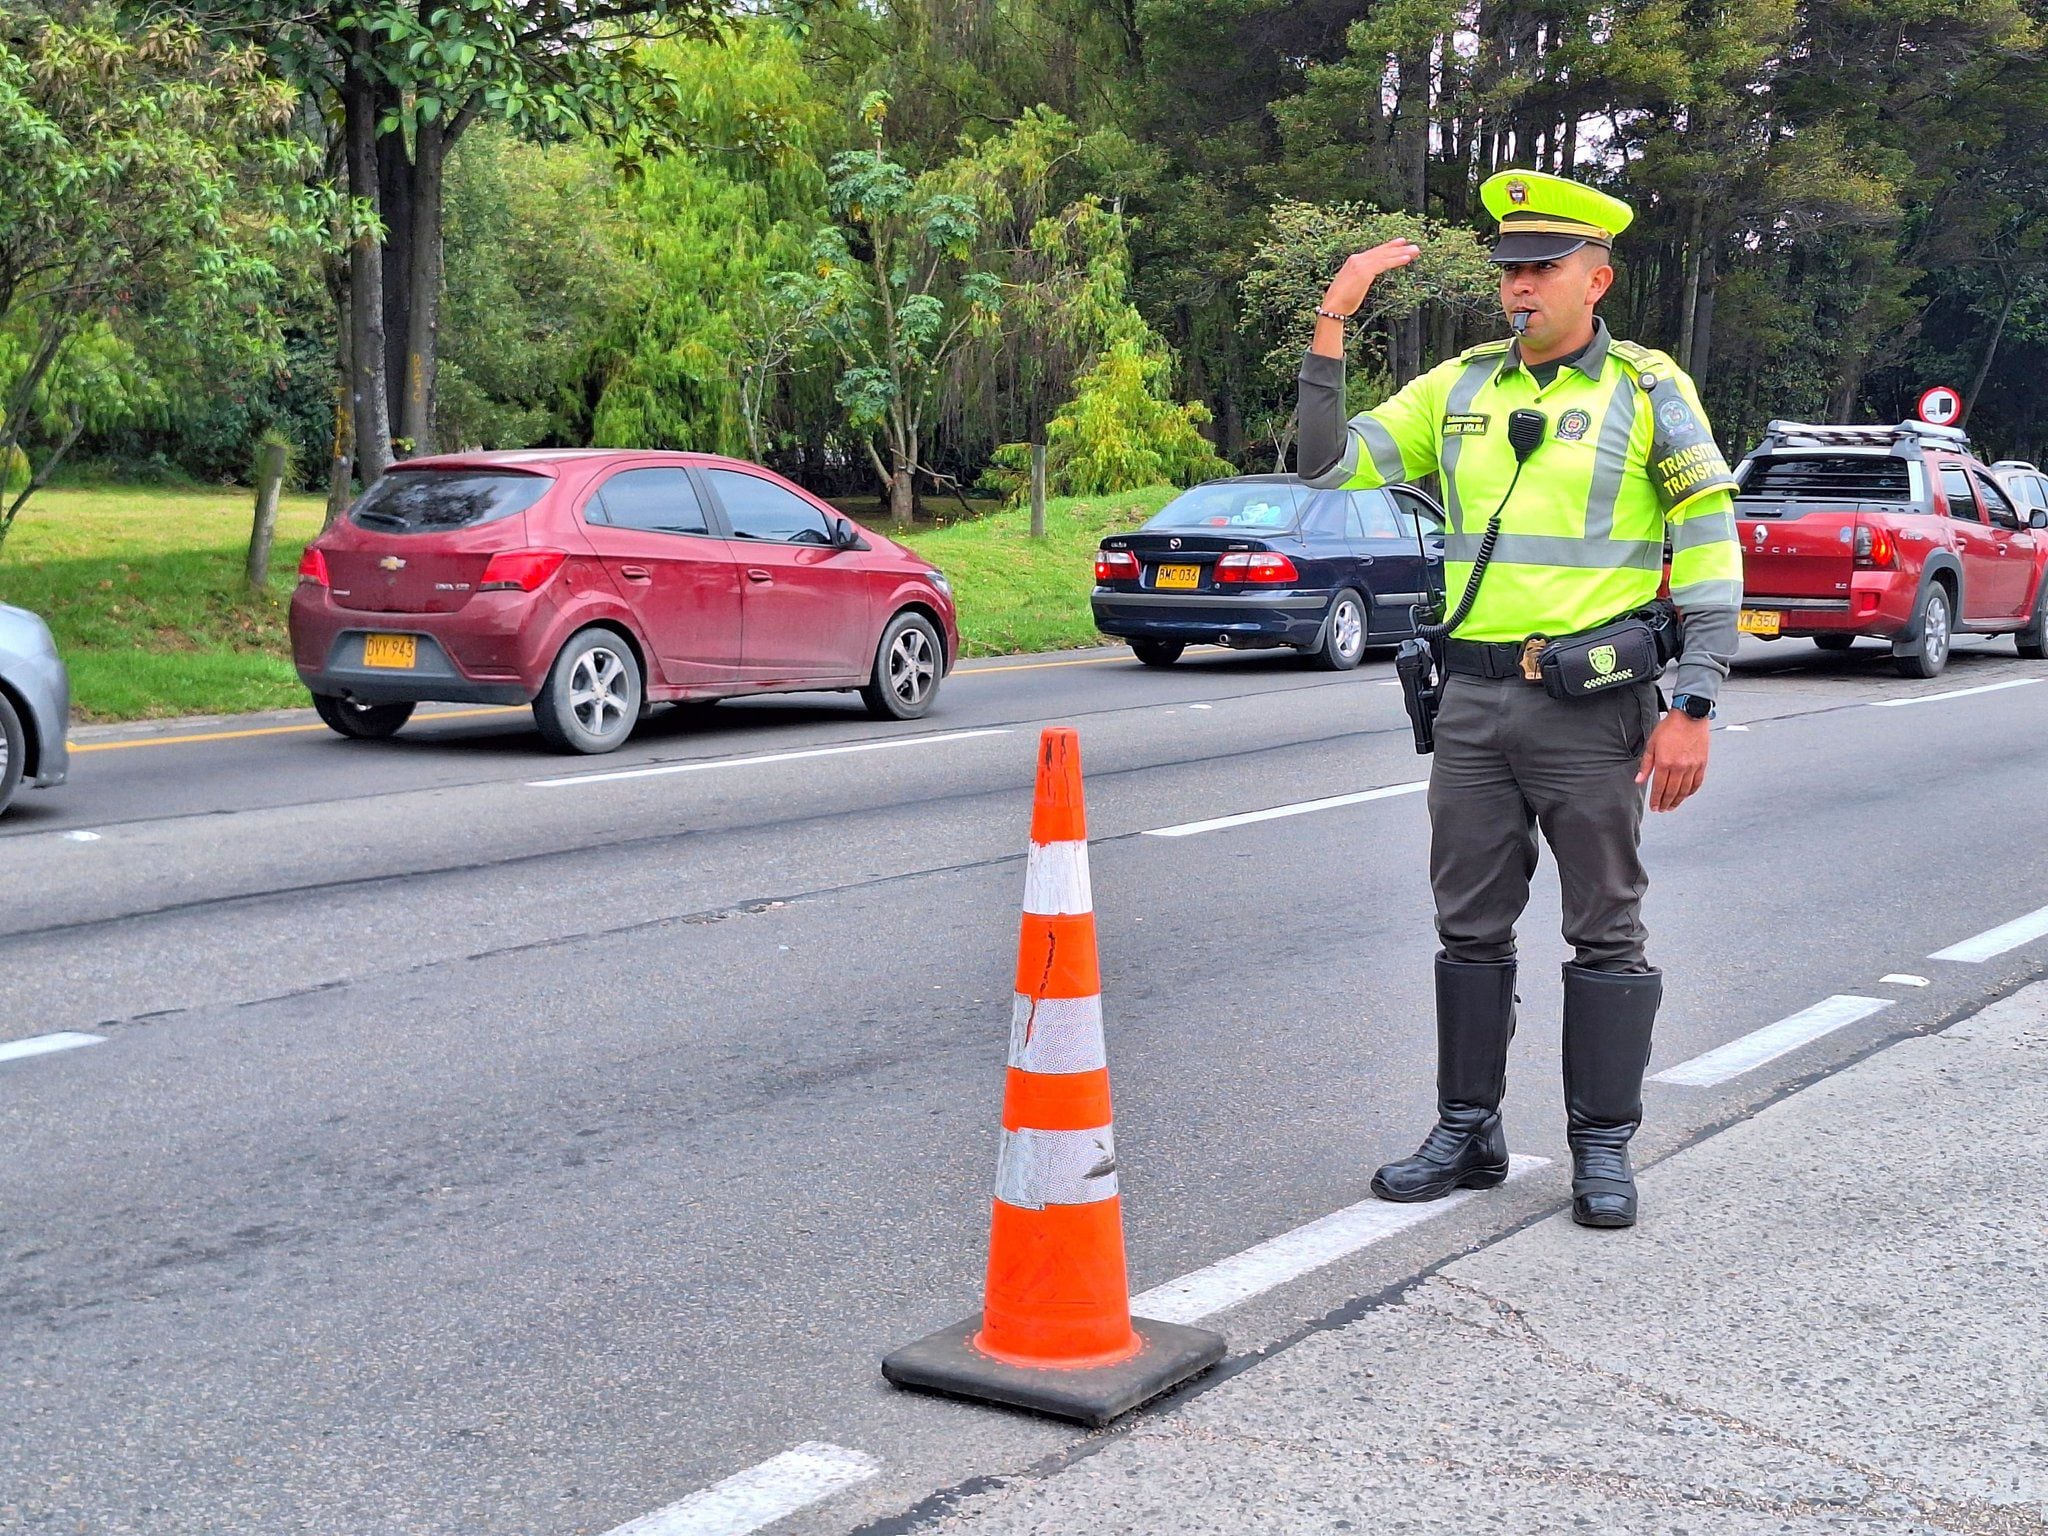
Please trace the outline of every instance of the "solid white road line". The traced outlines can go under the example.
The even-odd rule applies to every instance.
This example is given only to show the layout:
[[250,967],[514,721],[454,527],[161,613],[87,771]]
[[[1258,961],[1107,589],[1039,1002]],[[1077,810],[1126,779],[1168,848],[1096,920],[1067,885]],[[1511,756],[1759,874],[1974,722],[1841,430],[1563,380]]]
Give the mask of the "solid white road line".
[[26,1058],[75,1048],[103,1043],[105,1037],[88,1033],[58,1032],[0,1044],[0,1062]]
[[1922,988],[1932,985],[1929,978],[1903,973],[1890,973],[1879,978],[1881,984],[1890,984]]
[[[1455,1208],[1469,1200],[1476,1192],[1464,1191],[1438,1201],[1419,1204],[1397,1204],[1370,1198],[1312,1221],[1237,1254],[1131,1297],[1131,1311],[1142,1318],[1190,1324],[1342,1259],[1371,1244]],[[1512,1156],[1509,1181],[1549,1164],[1548,1158]]]
[[615,1528],[607,1536],[744,1536],[874,1476],[882,1468],[879,1461],[865,1453],[815,1441],[801,1445],[733,1475],[668,1506]]
[[1903,698],[1869,701],[1870,707],[1901,707],[1982,694],[2025,686],[2030,686],[2042,680],[2038,678],[2021,678],[1990,684],[1931,694]]
[[1895,1000],[1837,995],[1695,1058],[1650,1076],[1652,1081],[1685,1086],[1712,1086],[1734,1078],[1831,1032],[1892,1006]]
[[1930,959],[1974,963],[1986,961],[2048,934],[2048,907],[2044,907],[1933,953]]
[[988,728],[935,735],[863,741],[835,746],[747,756],[701,760],[530,781],[526,787],[563,787],[722,769],[750,767],[840,755],[949,743],[1010,734],[1007,728]]
[[1416,793],[1427,788],[1427,781],[1417,781],[1360,792],[1275,807],[1263,810],[1148,830],[1143,835],[1177,838]]

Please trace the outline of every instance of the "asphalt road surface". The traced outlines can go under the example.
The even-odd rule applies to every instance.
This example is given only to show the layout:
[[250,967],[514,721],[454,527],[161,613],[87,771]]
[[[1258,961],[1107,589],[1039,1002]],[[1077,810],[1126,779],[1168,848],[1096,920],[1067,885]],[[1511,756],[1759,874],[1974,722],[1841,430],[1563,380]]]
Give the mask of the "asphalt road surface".
[[[1373,1167],[1412,1148],[1431,1115],[1430,953],[1422,773],[1386,663],[1331,677],[1281,657],[1200,653],[1166,673],[1106,651],[972,664],[923,723],[883,725],[834,695],[657,714],[624,752],[597,761],[546,756],[523,712],[449,711],[386,743],[344,742],[298,716],[81,732],[71,786],[25,796],[0,833],[0,1530],[562,1536],[606,1532],[809,1442],[847,1448],[864,1471],[777,1531],[914,1531],[980,1480],[1073,1452],[1078,1430],[886,1388],[878,1357],[978,1304],[1037,730],[1072,723],[1083,742],[1133,1284],[1148,1289],[1363,1200]],[[1816,1075],[2048,969],[2048,922],[2007,926],[2048,904],[2048,668],[1981,640],[1931,684],[1899,680],[1880,646],[1828,657],[1797,641],[1745,650],[1702,798],[1650,824],[1652,956],[1670,976],[1653,1073],[1750,1041],[1651,1089],[1640,1160],[1653,1159]],[[1523,932],[1525,1009],[1510,1071],[1510,1141],[1549,1165],[1247,1299],[1220,1315],[1238,1371],[1328,1316],[1563,1201],[1555,887],[1544,874]],[[1391,793],[1254,821],[1233,818],[1378,789]]]

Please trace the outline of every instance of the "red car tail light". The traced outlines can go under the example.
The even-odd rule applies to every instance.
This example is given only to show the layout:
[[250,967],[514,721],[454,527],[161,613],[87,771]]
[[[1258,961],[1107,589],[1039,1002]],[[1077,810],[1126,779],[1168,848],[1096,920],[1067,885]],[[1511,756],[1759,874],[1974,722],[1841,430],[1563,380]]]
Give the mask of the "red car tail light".
[[298,568],[298,580],[310,581],[323,588],[331,586],[323,551],[309,545],[303,552]]
[[1095,561],[1095,578],[1098,584],[1116,580],[1138,580],[1140,573],[1139,564],[1135,556],[1127,551],[1106,550],[1098,552]]
[[1855,531],[1854,558],[1858,566],[1889,569],[1895,564],[1895,548],[1888,530],[1859,523]]
[[564,551],[541,549],[503,551],[492,556],[477,583],[477,591],[518,590],[531,593],[546,583],[568,558]]
[[1238,552],[1223,555],[1216,564],[1215,576],[1218,583],[1286,584],[1299,581],[1299,574],[1293,562],[1285,555],[1268,551],[1264,552]]

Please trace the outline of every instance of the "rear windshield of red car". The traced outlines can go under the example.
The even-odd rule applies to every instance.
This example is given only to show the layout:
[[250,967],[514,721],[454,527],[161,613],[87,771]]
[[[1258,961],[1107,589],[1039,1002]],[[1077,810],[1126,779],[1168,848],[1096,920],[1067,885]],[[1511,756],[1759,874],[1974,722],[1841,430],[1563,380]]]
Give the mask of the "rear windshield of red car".
[[538,501],[552,483],[548,478],[527,473],[480,470],[392,470],[372,486],[353,505],[348,516],[357,526],[375,532],[402,534],[442,532],[487,524],[523,511]]
[[1844,501],[1910,504],[1915,500],[1908,461],[1888,454],[1855,454],[1799,453],[1754,458],[1742,478],[1740,494],[1744,499],[1784,501]]

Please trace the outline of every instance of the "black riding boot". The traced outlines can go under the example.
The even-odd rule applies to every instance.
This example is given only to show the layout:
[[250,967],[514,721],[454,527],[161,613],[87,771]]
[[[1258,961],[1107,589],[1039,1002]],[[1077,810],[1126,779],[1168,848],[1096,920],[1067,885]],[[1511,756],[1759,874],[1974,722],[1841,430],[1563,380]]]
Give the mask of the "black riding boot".
[[1563,1067],[1569,1143],[1573,1156],[1573,1219],[1583,1226],[1628,1228],[1637,1220],[1637,1195],[1627,1147],[1641,1120],[1643,1079],[1651,1048],[1652,1027],[1661,998],[1662,973],[1620,974],[1594,971],[1567,963],[1564,967],[1564,1036]]
[[1500,1113],[1508,1046],[1515,1029],[1515,963],[1458,963],[1438,954],[1435,971],[1439,1049],[1439,1119],[1414,1157],[1379,1168],[1370,1185],[1377,1196],[1391,1201],[1418,1202],[1439,1199],[1459,1188],[1491,1188],[1503,1182],[1510,1164]]

